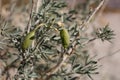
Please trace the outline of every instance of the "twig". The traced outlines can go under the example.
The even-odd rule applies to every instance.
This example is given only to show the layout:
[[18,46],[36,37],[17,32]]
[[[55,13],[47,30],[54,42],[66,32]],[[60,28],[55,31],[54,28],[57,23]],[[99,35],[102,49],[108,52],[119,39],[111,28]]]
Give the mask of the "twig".
[[[57,64],[49,70],[46,72],[44,73],[47,73],[48,76],[47,77],[45,80],[49,80],[49,79],[52,75],[53,74],[58,71],[58,70],[66,60],[71,54],[73,54],[76,46],[76,42],[75,44],[71,49],[70,47],[70,52],[61,53],[61,55],[59,59]],[[68,49],[68,51],[69,51],[69,50]]]
[[87,75],[91,80],[95,80],[90,76],[92,75],[88,74]]
[[102,6],[104,4],[104,0],[101,1],[101,2],[92,14],[87,21],[86,24],[88,24],[92,19],[96,13]]
[[39,9],[42,4],[42,0],[37,0],[36,11],[37,14],[39,11]]
[[109,1],[110,0],[105,0],[104,4],[100,10],[98,16],[99,18],[101,16],[106,6]]
[[90,39],[82,44],[83,45],[90,44],[88,43],[92,42],[97,39],[96,37],[91,39]]
[[0,0],[0,21],[2,17],[2,0]]
[[102,6],[104,4],[105,0],[102,0],[98,6],[90,16],[86,22],[82,24],[81,30],[82,28],[83,30],[83,27],[89,24],[89,23],[97,12]]
[[61,53],[61,55],[58,61],[57,65],[56,65],[46,72],[48,76],[47,77],[45,80],[49,80],[50,76],[58,71],[58,70],[66,60],[68,56],[68,55]]
[[33,8],[34,3],[33,0],[32,0],[31,5],[32,5],[31,8],[30,13],[29,20],[27,24],[27,33],[29,33],[31,25],[31,20],[32,16]]
[[[75,46],[76,48],[76,43],[74,46],[73,44],[74,48],[73,46],[72,49],[70,53],[71,54],[65,54],[68,52],[64,51],[63,54],[62,52],[59,59],[56,65],[50,69],[45,72],[45,74],[47,74],[48,75],[45,80],[49,80],[50,77],[59,70],[59,69],[69,56],[73,53]],[[53,22],[51,26],[53,26],[54,22]],[[65,50],[65,49],[64,48],[64,50]]]
[[118,53],[119,51],[120,53],[120,49],[118,49],[118,50],[110,54],[104,56],[98,59],[98,61],[100,61],[107,57],[113,56],[114,55]]
[[57,64],[49,70],[46,72],[48,76],[47,77],[45,80],[49,80],[49,79],[51,76],[53,74],[58,71],[58,70],[66,60],[71,54],[73,54],[76,46],[76,44],[77,46],[76,41],[72,48],[72,51],[71,49],[69,53],[67,52],[69,54],[63,53],[61,53],[61,55],[59,59]]

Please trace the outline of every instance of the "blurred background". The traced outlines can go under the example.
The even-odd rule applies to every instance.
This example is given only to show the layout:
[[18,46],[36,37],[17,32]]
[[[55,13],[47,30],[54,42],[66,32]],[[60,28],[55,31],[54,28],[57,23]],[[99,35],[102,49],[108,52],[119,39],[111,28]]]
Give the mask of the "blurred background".
[[[120,71],[120,50],[119,52],[120,46],[120,41],[119,43],[120,35],[120,0],[105,0],[105,2],[102,8],[99,12],[97,16],[96,17],[94,24],[98,25],[99,26],[103,26],[107,24],[114,30],[115,34],[116,34],[114,40],[113,38],[112,43],[106,42],[102,42],[99,40],[95,40],[94,43],[94,49],[90,52],[93,53],[97,54],[97,58],[100,58],[106,55],[112,54],[113,53],[117,51],[119,51],[114,55],[106,57],[101,60],[100,60],[99,64],[103,66],[100,66],[100,71],[99,69],[100,74],[93,76],[94,80],[120,80],[120,75],[119,77]],[[26,24],[25,22],[28,20],[29,15],[23,12],[22,14],[20,10],[19,10],[14,13],[15,15],[10,16],[10,11],[8,11],[8,10],[10,6],[15,7],[15,5],[10,5],[13,3],[17,1],[17,5],[16,3],[18,9],[20,8],[24,10],[23,6],[28,4],[29,0],[0,0],[0,14],[6,19],[13,19],[12,24],[13,24],[19,27],[24,31]],[[65,1],[69,4],[69,8],[74,8],[78,5],[82,3],[84,3],[88,0],[67,0]],[[31,7],[29,5],[25,7],[27,8]],[[27,10],[28,10],[29,13],[31,11],[28,9],[24,9]],[[23,16],[26,16],[26,21],[24,19],[25,17]],[[0,52],[1,55],[3,53],[1,52]],[[93,7],[95,6],[93,5],[92,5]],[[1,20],[1,16],[0,18]]]

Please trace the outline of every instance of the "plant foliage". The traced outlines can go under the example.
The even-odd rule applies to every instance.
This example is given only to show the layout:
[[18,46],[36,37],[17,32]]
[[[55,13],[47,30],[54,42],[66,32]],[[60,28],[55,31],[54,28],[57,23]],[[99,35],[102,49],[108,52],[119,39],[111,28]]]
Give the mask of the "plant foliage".
[[[88,22],[89,18],[91,18],[90,16],[94,13],[95,9],[94,8],[92,12],[90,9],[91,2],[97,5],[97,6],[103,1],[97,0],[93,1],[89,0],[84,4],[80,4],[83,7],[78,6],[77,9],[69,9],[66,4],[64,0],[42,0],[42,4],[39,8],[39,9],[38,13],[34,12],[32,13],[30,30],[29,31],[26,27],[24,34],[23,32],[23,35],[21,30],[17,28],[12,26],[12,28],[9,26],[10,22],[5,22],[8,24],[4,25],[1,25],[1,30],[0,49],[3,50],[6,46],[14,49],[17,51],[14,53],[8,52],[0,58],[5,62],[6,66],[4,72],[3,70],[3,75],[8,73],[9,69],[14,67],[17,71],[15,75],[12,78],[12,80],[32,80],[30,79],[39,80],[75,80],[79,79],[81,75],[87,75],[92,79],[91,75],[94,74],[98,74],[97,69],[98,69],[98,65],[96,60],[92,59],[90,55],[88,50],[83,51],[85,47],[88,44],[84,44],[85,41],[92,41],[99,38],[103,41],[106,40],[110,41],[113,37],[113,31],[106,26],[106,27],[98,29],[95,33],[94,39],[92,40],[85,36],[84,37],[86,27],[85,23]],[[70,43],[68,47],[64,48],[60,35],[60,31],[63,27],[67,29],[70,37]],[[25,48],[25,50],[22,49],[23,43],[25,38],[27,34],[34,30],[35,29],[36,29],[34,39],[32,38],[33,41],[30,43],[29,47]],[[11,58],[15,57],[14,58],[12,62],[8,64],[7,60],[11,59]],[[79,12],[79,7],[82,9]],[[35,28],[38,27],[37,29]],[[6,44],[9,43],[11,44]]]

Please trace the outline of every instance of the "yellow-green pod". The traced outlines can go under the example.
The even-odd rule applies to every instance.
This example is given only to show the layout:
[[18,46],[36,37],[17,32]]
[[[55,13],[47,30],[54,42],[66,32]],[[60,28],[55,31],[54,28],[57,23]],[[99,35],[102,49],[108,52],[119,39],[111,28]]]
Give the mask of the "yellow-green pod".
[[22,48],[24,50],[28,49],[31,45],[35,37],[35,30],[34,30],[30,32],[25,36],[25,37],[23,41]]
[[70,37],[67,29],[63,28],[64,29],[60,30],[60,35],[62,42],[63,47],[66,48],[69,46],[70,42]]

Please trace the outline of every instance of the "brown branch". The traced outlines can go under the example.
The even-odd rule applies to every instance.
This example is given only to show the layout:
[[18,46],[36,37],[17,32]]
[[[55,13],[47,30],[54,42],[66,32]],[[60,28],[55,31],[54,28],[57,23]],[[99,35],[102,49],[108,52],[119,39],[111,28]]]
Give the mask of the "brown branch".
[[49,80],[53,74],[57,72],[65,61],[66,61],[67,58],[74,53],[74,51],[77,46],[76,42],[75,42],[72,48],[71,47],[68,51],[70,50],[70,52],[66,52],[69,54],[64,54],[66,53],[63,54],[62,52],[57,64],[46,72],[44,73],[48,75],[47,76],[45,80]]
[[[68,54],[68,55],[64,53],[63,55],[61,52],[61,55],[59,59],[57,64],[53,67],[44,73],[47,74],[47,78],[46,76],[45,80],[49,80],[53,74],[57,72],[62,65],[70,55],[74,53],[75,48],[77,47],[76,40],[72,42],[75,44],[71,47],[73,48],[71,48],[67,51],[71,50],[70,51]],[[89,18],[85,24],[84,23],[82,24],[83,26],[89,23],[90,21],[93,17],[103,4],[104,2],[104,0],[102,0],[100,4],[99,5],[92,14]],[[77,37],[76,36],[76,38],[77,38]],[[94,40],[94,39],[93,38],[93,40]],[[90,40],[90,42],[91,42],[91,41]]]
[[58,70],[66,60],[68,56],[69,55],[63,54],[61,52],[61,55],[59,59],[57,64],[46,72],[47,76],[48,75],[45,80],[49,80],[49,78],[50,78],[52,74],[56,73]]

